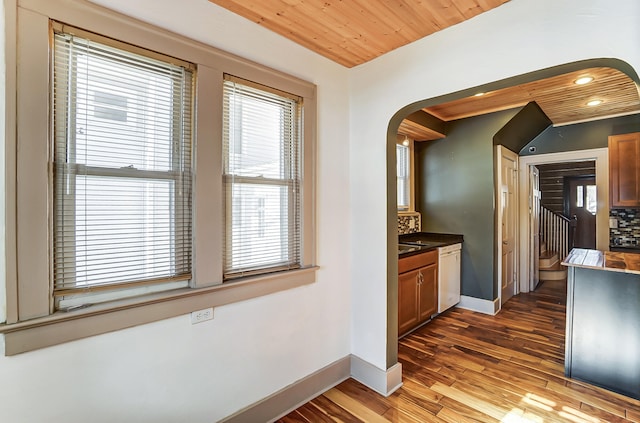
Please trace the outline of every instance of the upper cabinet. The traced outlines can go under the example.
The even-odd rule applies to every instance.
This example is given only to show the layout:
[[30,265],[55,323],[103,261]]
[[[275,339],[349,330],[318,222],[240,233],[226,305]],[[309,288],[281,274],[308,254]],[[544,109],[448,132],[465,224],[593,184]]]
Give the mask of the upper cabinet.
[[609,136],[608,142],[609,152],[610,194],[610,208],[640,208],[640,132],[627,134]]

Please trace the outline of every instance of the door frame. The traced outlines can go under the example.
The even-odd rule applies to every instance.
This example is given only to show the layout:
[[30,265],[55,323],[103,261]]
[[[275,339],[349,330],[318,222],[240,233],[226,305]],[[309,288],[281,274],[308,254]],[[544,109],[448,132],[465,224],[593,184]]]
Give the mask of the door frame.
[[[530,208],[529,217],[526,221],[530,228],[528,232],[530,234],[529,245],[529,259],[533,261],[528,273],[530,279],[529,284],[531,291],[535,289],[539,283],[540,233],[539,235],[540,225],[540,211],[541,197],[539,176],[540,172],[536,165],[529,165],[527,170],[526,167],[523,171],[528,171],[529,175],[528,183],[528,187],[530,194],[528,206]],[[537,191],[537,195],[533,194],[531,190]]]
[[520,280],[520,292],[527,292],[532,291],[530,273],[532,264],[530,260],[531,227],[529,219],[529,203],[530,191],[529,166],[536,165],[576,161],[584,161],[591,160],[595,161],[596,173],[597,200],[596,225],[596,249],[604,251],[609,250],[609,175],[608,148],[602,148],[556,153],[552,153],[519,157],[519,187],[519,215],[521,224],[519,228]]
[[[495,149],[496,176],[495,183],[495,220],[495,237],[496,253],[495,282],[497,289],[499,307],[502,308],[502,229],[502,187],[504,183],[502,170],[503,156],[511,156],[509,159],[514,161],[516,175],[518,176],[520,167],[519,158],[518,154],[513,152],[502,145],[497,145]],[[520,284],[518,281],[521,277],[519,254],[520,244],[519,240],[520,232],[516,229],[514,235],[514,264],[515,268],[514,295],[520,291]],[[519,212],[519,181],[517,177],[514,183],[515,194],[513,208],[515,206],[514,227],[519,228],[520,213]]]

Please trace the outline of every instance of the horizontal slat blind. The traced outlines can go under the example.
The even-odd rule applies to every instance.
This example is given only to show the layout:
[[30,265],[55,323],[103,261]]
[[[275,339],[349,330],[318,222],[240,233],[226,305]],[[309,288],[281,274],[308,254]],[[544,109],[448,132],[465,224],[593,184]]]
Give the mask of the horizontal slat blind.
[[192,72],[185,68],[58,31],[54,35],[54,81],[53,104],[54,132],[54,183],[53,286],[55,295],[191,279],[191,204]]
[[407,210],[409,207],[409,180],[410,176],[409,171],[409,147],[398,144],[396,146],[397,170],[397,206],[399,210]]
[[223,132],[225,215],[224,278],[227,279],[300,267],[301,247],[300,195],[300,127],[301,99],[231,77],[226,77],[224,84],[224,128]]

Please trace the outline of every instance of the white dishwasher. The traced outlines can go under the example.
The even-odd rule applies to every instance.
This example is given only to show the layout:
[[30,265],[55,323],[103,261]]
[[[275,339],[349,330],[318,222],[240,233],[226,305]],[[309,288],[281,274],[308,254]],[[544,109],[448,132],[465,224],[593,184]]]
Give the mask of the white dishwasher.
[[439,257],[438,262],[438,314],[455,305],[460,302],[460,285],[461,263],[461,252],[462,244],[459,243],[438,248]]

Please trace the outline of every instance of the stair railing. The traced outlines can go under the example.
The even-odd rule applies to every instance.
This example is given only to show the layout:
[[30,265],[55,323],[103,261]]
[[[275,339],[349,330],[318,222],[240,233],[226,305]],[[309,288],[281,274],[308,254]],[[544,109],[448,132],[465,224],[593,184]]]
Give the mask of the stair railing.
[[573,229],[571,224],[572,220],[543,206],[540,206],[540,240],[546,244],[547,250],[557,252],[560,260],[563,260],[568,254],[572,246]]

